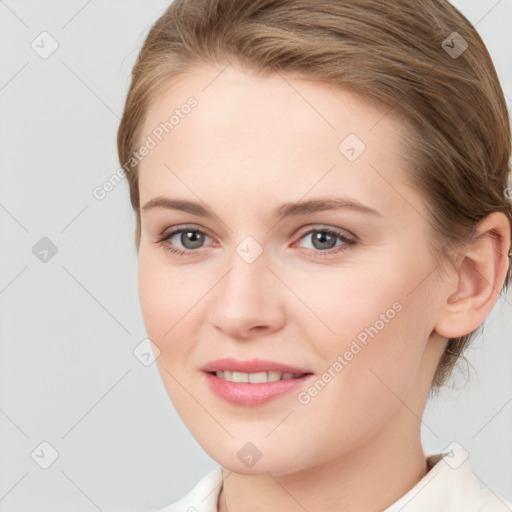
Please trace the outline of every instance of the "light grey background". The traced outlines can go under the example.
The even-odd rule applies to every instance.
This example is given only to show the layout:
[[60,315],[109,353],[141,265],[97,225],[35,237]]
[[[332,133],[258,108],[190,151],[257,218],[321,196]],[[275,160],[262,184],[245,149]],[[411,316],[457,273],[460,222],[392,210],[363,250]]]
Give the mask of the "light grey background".
[[[180,421],[166,393],[154,364],[146,368],[132,353],[146,335],[138,302],[136,254],[133,243],[135,225],[125,180],[100,202],[91,193],[117,170],[116,134],[133,63],[148,29],[170,2],[161,0],[131,1],[68,0],[56,1],[0,0],[0,164],[1,168],[0,205],[1,244],[0,261],[1,408],[0,505],[1,512],[94,511],[151,511],[177,500],[218,463],[205,454]],[[461,391],[445,392],[427,407],[422,435],[426,453],[439,452],[455,440],[467,449],[475,472],[485,486],[512,499],[512,295],[499,301],[468,354],[473,366],[468,386],[463,375],[456,377]],[[461,0],[453,3],[476,25],[492,55],[511,109],[512,105],[512,0]],[[45,236],[57,247],[57,253],[43,264],[31,250]],[[38,36],[46,30],[60,46],[45,60],[30,46],[34,40],[42,52],[51,48],[49,36]],[[51,451],[39,445],[46,440],[60,455],[48,469],[42,469],[31,456],[42,464]]]

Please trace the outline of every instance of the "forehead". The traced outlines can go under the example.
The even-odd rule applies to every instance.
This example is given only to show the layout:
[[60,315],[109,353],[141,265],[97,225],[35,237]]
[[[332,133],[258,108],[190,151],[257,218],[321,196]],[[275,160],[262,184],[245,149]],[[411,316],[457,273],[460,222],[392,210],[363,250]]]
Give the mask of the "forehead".
[[[180,176],[203,191],[212,190],[211,184],[220,180],[226,184],[226,194],[236,186],[244,192],[274,187],[291,189],[289,197],[297,199],[321,179],[322,193],[342,184],[352,188],[361,197],[375,195],[384,185],[383,176],[392,181],[404,181],[398,173],[405,172],[405,161],[400,160],[404,150],[400,139],[405,127],[388,106],[366,99],[355,93],[326,84],[278,73],[263,76],[231,65],[225,67],[202,66],[193,68],[160,91],[153,99],[146,114],[140,140],[151,137],[156,145],[141,162],[139,179],[141,202],[176,186],[189,195]],[[396,192],[380,193],[380,203],[396,201]]]
[[[193,98],[197,101],[199,108],[193,110],[205,112],[207,108],[211,112],[215,111],[217,121],[225,126],[230,120],[234,123],[243,119],[244,124],[249,132],[251,126],[245,122],[268,121],[288,121],[288,125],[284,127],[286,132],[294,132],[298,127],[291,122],[298,119],[308,123],[312,127],[317,124],[322,132],[351,130],[363,132],[371,130],[380,124],[382,133],[387,133],[390,128],[394,131],[400,131],[403,127],[401,122],[391,111],[392,109],[373,98],[365,97],[353,91],[287,73],[275,73],[257,74],[251,70],[231,65],[221,67],[209,65],[194,66],[168,83],[153,97],[145,116],[143,132],[148,133]],[[272,125],[267,124],[267,132],[273,131]],[[202,117],[200,122],[204,123],[206,119]]]

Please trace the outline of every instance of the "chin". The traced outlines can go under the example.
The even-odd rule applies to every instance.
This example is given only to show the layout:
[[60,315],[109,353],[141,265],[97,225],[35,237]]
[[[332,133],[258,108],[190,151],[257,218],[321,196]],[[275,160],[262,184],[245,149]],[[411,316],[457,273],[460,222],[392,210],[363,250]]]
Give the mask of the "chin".
[[295,473],[314,464],[297,458],[297,453],[300,453],[300,446],[288,445],[285,452],[279,450],[278,446],[269,440],[262,439],[253,443],[247,440],[249,436],[242,441],[236,438],[230,439],[223,444],[218,443],[214,446],[201,445],[208,455],[226,470],[245,475],[265,475],[282,476]]

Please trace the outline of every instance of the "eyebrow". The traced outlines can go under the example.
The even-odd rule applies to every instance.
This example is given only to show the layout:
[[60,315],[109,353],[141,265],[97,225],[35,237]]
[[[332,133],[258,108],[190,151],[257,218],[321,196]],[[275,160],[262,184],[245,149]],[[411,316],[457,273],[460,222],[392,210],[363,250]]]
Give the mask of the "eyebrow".
[[[376,216],[383,217],[381,213],[374,209],[368,206],[356,201],[344,198],[319,198],[310,200],[288,203],[284,203],[274,210],[273,214],[276,219],[280,220],[286,217],[298,216],[312,214],[325,211],[341,209],[347,209]],[[213,218],[215,215],[207,208],[197,202],[186,200],[180,200],[162,196],[158,196],[148,201],[140,210],[147,211],[156,208],[162,208],[182,211],[207,218]]]

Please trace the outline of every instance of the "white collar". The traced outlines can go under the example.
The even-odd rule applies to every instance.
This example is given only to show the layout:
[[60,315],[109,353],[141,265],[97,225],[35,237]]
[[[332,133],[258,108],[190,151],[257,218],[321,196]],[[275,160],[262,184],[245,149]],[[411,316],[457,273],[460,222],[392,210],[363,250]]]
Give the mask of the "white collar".
[[[510,512],[512,508],[512,503],[489,489],[480,487],[479,481],[473,472],[468,458],[468,454],[462,447],[445,453],[428,455],[427,460],[431,469],[419,482],[397,501],[387,508],[383,512],[497,512]],[[190,510],[196,510],[200,512],[218,512],[217,504],[222,486],[222,468],[218,467],[203,477],[187,495],[177,502],[157,512],[184,512]]]

